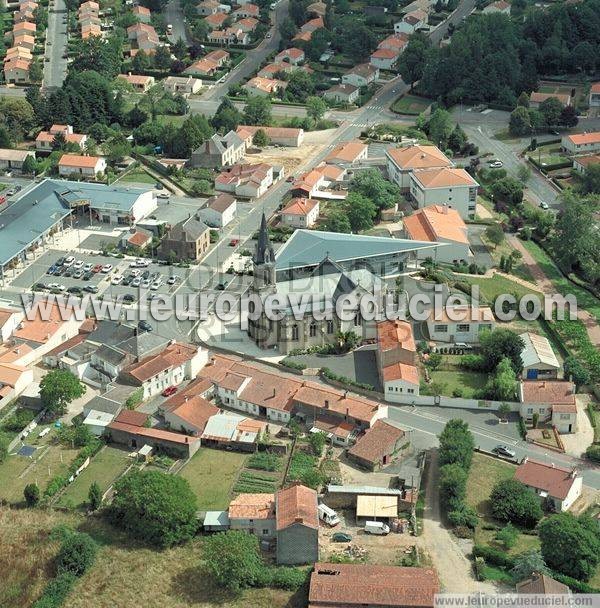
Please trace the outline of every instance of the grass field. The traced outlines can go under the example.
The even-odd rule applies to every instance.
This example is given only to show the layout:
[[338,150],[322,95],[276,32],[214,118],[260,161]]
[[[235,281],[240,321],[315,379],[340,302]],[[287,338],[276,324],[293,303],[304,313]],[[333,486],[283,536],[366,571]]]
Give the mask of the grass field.
[[560,146],[559,142],[554,144],[550,144],[538,147],[535,151],[528,153],[528,157],[544,166],[550,166],[570,162],[569,158],[560,153]]
[[69,485],[58,501],[58,506],[71,507],[82,507],[87,501],[89,488],[92,482],[96,481],[99,485],[102,491],[105,492],[113,481],[131,464],[132,460],[127,458],[126,452],[113,447],[107,446],[92,459],[90,464],[79,476],[73,483]]
[[425,111],[431,104],[432,100],[407,94],[397,99],[393,104],[391,108],[394,112],[401,114],[413,115],[417,115]]
[[431,378],[433,382],[445,384],[444,395],[452,396],[454,389],[461,389],[464,398],[473,398],[475,391],[482,389],[485,385],[487,380],[487,375],[482,373],[465,370],[455,370],[439,370],[430,372]]
[[215,449],[201,448],[183,468],[179,474],[189,482],[192,489],[198,497],[198,510],[215,510],[224,509],[228,506],[231,495],[232,488],[241,470],[244,466],[248,455],[234,452],[228,452]]
[[488,303],[492,303],[498,295],[506,293],[515,295],[519,299],[525,295],[530,293],[541,294],[541,292],[528,289],[522,285],[502,276],[496,275],[492,277],[482,277],[478,278],[470,277],[463,277],[459,274],[455,274],[454,278],[459,281],[480,286],[480,294]]
[[477,453],[474,453],[468,480],[466,502],[480,513],[490,516],[488,500],[494,485],[501,480],[513,477],[516,467],[509,463]]
[[299,608],[307,605],[306,594],[267,589],[246,591],[235,596],[216,588],[201,569],[202,543],[200,537],[182,546],[162,551],[142,546],[132,541],[113,529],[99,517],[84,517],[74,512],[0,508],[0,570],[3,574],[3,581],[0,587],[0,605],[15,608],[29,608],[41,593],[44,586],[55,573],[53,563],[59,544],[49,541],[48,534],[56,525],[66,524],[92,535],[101,545],[95,564],[77,584],[65,602],[62,608],[113,608],[117,606],[165,606],[169,608],[243,608],[250,606],[257,608]]
[[137,168],[119,178],[118,182],[128,182],[145,183],[154,185],[156,183],[156,179],[154,178],[141,168]]

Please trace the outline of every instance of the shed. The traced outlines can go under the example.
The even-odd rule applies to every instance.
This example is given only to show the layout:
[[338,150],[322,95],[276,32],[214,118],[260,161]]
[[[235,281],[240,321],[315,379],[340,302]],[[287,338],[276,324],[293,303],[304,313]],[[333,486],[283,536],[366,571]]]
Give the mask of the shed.
[[206,531],[216,532],[229,530],[230,524],[229,516],[227,511],[207,511],[204,519],[203,526]]
[[370,519],[377,518],[395,518],[398,514],[398,496],[364,495],[358,495],[356,506],[356,516]]
[[114,419],[114,415],[109,413],[96,410],[90,410],[83,422],[88,428],[92,434],[99,436],[103,434],[106,428]]
[[145,444],[138,452],[138,456],[141,460],[146,461],[147,461],[153,451],[153,447],[149,444]]

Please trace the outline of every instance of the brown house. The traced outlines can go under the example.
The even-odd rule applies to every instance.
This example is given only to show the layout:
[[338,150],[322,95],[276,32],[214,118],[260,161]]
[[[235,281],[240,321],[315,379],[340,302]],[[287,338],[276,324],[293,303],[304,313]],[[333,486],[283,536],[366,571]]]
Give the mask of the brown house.
[[370,470],[376,470],[393,462],[400,456],[409,442],[403,430],[389,423],[382,420],[377,420],[371,429],[368,430],[348,452],[348,456],[359,465]]
[[159,249],[159,256],[165,259],[174,254],[178,260],[198,260],[208,250],[210,243],[210,230],[208,226],[196,216],[192,216],[187,219],[171,227],[161,242]]

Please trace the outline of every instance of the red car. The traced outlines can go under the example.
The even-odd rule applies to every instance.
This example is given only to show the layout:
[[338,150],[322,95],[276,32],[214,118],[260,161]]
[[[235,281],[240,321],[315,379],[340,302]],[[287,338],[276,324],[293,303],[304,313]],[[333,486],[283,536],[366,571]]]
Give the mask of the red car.
[[98,273],[101,271],[102,267],[102,265],[101,264],[97,264],[92,268],[92,272],[94,273]]
[[232,239],[229,244],[229,246],[234,247],[238,245],[239,243],[239,239]]
[[177,387],[173,386],[169,386],[162,392],[162,396],[167,397],[171,396],[177,392]]

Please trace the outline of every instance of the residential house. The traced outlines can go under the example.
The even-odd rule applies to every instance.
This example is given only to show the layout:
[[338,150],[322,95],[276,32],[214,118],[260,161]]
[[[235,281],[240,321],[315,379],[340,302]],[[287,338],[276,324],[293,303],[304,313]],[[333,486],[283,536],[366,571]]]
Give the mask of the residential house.
[[524,580],[516,584],[516,589],[517,593],[522,594],[551,595],[571,595],[571,589],[566,585],[557,581],[551,577],[545,574],[534,572],[529,579]]
[[375,565],[358,563],[352,564],[324,563],[316,563],[310,579],[309,600],[309,608],[357,608],[367,606],[391,608],[432,608],[435,604],[435,597],[440,591],[440,584],[436,571],[430,568]]
[[264,78],[258,77],[254,77],[242,86],[248,93],[263,96],[268,96],[276,94],[287,87],[287,82],[281,80]]
[[192,167],[216,167],[220,168],[233,165],[237,163],[243,159],[246,149],[245,143],[234,130],[222,136],[217,133],[208,139],[198,148],[192,152],[191,163]]
[[282,63],[280,64],[272,63],[266,65],[259,70],[256,75],[257,77],[269,79],[277,79],[276,76],[281,72],[289,74],[299,68],[288,63]]
[[255,30],[259,23],[258,19],[251,17],[247,17],[239,20],[235,22],[235,27],[241,29],[244,33],[249,34]]
[[372,53],[370,57],[370,65],[377,69],[391,70],[400,58],[401,51],[388,49],[379,48]]
[[389,420],[377,420],[373,426],[365,432],[347,452],[348,457],[360,466],[371,471],[376,471],[396,461],[409,447],[410,443],[404,431]]
[[159,410],[162,414],[166,423],[170,429],[196,437],[201,437],[204,432],[208,422],[211,417],[219,413],[219,409],[201,396],[185,394],[175,402],[171,402],[172,397],[159,406]]
[[152,76],[138,75],[130,73],[126,74],[119,74],[118,78],[130,84],[134,91],[137,92],[142,93],[146,92],[149,88],[155,84],[155,78]]
[[33,370],[29,367],[4,361],[0,363],[0,409],[23,393],[24,390],[34,382]]
[[35,23],[31,22],[19,22],[21,23],[16,23],[13,27],[12,33],[14,37],[18,36],[22,34],[27,34],[33,36],[35,36],[37,28]]
[[95,436],[99,437],[107,433],[107,427],[114,420],[114,416],[112,414],[91,409],[81,423]]
[[276,560],[279,565],[312,564],[318,560],[319,541],[318,540],[319,532],[318,503],[316,491],[303,485],[293,485],[293,486],[277,491],[275,495],[276,529],[277,543]]
[[292,65],[296,66],[306,60],[305,52],[301,49],[294,47],[290,47],[292,48],[285,49],[276,55],[273,61],[277,64],[284,63],[288,63]]
[[432,145],[412,145],[398,148],[388,148],[386,152],[387,166],[387,170],[389,179],[400,187],[405,192],[410,190],[410,176],[413,171],[424,169],[434,169],[454,166],[452,161],[437,147]]
[[276,523],[275,510],[275,494],[261,493],[256,494],[248,493],[241,493],[230,502],[228,511],[231,530],[241,530],[265,539],[271,539],[275,537],[275,527]]
[[22,59],[12,59],[5,62],[3,69],[5,82],[8,84],[25,84],[29,82],[29,73],[30,61]]
[[[538,109],[543,102],[549,99],[553,98],[560,102],[562,106],[566,106],[571,105],[572,100],[570,94],[552,93],[532,92],[530,95],[530,108],[534,109]],[[499,1],[503,3],[503,0]]]
[[590,107],[600,107],[600,82],[596,82],[591,85],[590,90],[589,98],[588,102]]
[[560,364],[547,337],[527,332],[520,335],[520,337],[526,345],[521,353],[523,364],[522,378],[530,380],[543,379],[556,379],[560,368]]
[[342,75],[342,84],[348,84],[359,88],[368,86],[379,78],[379,69],[371,64],[365,63],[356,66],[346,73]]
[[32,157],[35,161],[35,152],[30,150],[8,149],[0,149],[0,169],[22,171],[25,160],[29,157]]
[[197,5],[197,10],[198,14],[203,15],[210,15],[215,14],[219,12],[219,2],[216,0],[204,0]]
[[257,126],[240,125],[237,129],[237,133],[245,142],[247,148],[251,147],[253,143],[253,138],[258,130],[262,130],[272,144],[289,147],[298,147],[302,144],[304,137],[304,130],[300,128],[277,127]]
[[7,342],[12,334],[19,325],[24,317],[24,310],[16,308],[0,308],[0,342],[3,343]]
[[307,6],[306,10],[309,15],[314,15],[318,17],[324,17],[326,12],[327,6],[324,2],[319,1],[311,3]]
[[325,162],[329,164],[336,164],[344,166],[356,164],[363,160],[366,160],[368,156],[368,146],[360,141],[349,141],[342,144],[333,149],[331,153],[326,157]]
[[337,84],[326,90],[323,94],[325,98],[336,103],[345,104],[352,104],[356,102],[360,95],[360,91],[358,87],[348,84]]
[[4,63],[11,60],[21,60],[31,62],[33,58],[32,52],[26,47],[15,46],[8,49],[4,58]]
[[260,15],[260,9],[258,5],[251,3],[247,3],[241,6],[231,13],[234,19],[253,18],[257,19]]
[[210,228],[196,215],[191,215],[173,226],[169,226],[166,234],[162,240],[159,247],[159,254],[164,260],[174,256],[178,260],[185,260],[198,261],[206,252],[210,245]]
[[35,37],[29,34],[21,33],[13,36],[13,47],[21,47],[26,48],[32,52],[35,47]]
[[120,375],[121,379],[126,382],[142,388],[144,397],[146,399],[161,392],[171,386],[177,386],[184,381],[195,377],[208,360],[208,353],[205,349],[189,344],[180,343],[173,341],[161,352],[148,356],[124,368]]
[[378,45],[377,49],[382,49],[396,51],[400,54],[405,48],[408,42],[409,38],[407,34],[400,33],[391,35],[381,41]]
[[457,210],[463,219],[471,219],[475,217],[477,197],[479,184],[465,169],[445,167],[434,169],[426,169],[410,172],[410,192],[420,209],[433,204],[445,205]]
[[265,430],[266,426],[264,422],[249,418],[230,412],[225,412],[222,411],[210,417],[207,423],[201,438],[203,445],[210,447],[225,449],[229,450],[234,449],[247,452],[255,452],[262,435]]
[[205,58],[195,62],[183,71],[186,74],[199,74],[203,76],[212,76],[218,71],[220,67],[217,62],[205,57]]
[[130,229],[130,231],[125,233],[121,238],[120,245],[125,249],[131,248],[142,249],[149,245],[152,240],[152,236],[150,232],[134,229]]
[[496,322],[491,309],[485,306],[475,308],[465,305],[458,305],[451,307],[445,307],[440,311],[435,311],[435,319],[433,313],[426,322],[430,339],[437,342],[456,342],[474,344],[478,343],[481,332],[495,329]]
[[301,42],[306,43],[310,42],[312,37],[312,32],[310,31],[299,31],[292,39],[293,44],[294,43]]
[[78,155],[74,154],[63,154],[59,161],[58,166],[59,175],[69,177],[75,174],[87,178],[94,178],[99,174],[103,174],[107,166],[106,161],[103,157]]
[[221,12],[207,15],[203,20],[208,26],[212,30],[219,30],[223,28],[225,23],[229,18],[229,15]]
[[293,183],[291,190],[292,195],[297,198],[311,198],[318,195],[318,192],[326,185],[326,178],[322,171],[314,169],[298,176]]
[[83,134],[75,133],[71,125],[52,125],[49,131],[41,131],[36,138],[35,144],[36,150],[43,151],[52,151],[52,146],[57,135],[62,135],[64,138],[66,143],[75,144],[83,150],[87,141],[87,135]]
[[559,512],[567,511],[582,493],[582,477],[577,470],[559,467],[552,463],[543,463],[526,457],[516,470],[514,478],[532,489],[539,498],[552,504],[555,510]]
[[202,89],[202,80],[200,79],[189,76],[169,76],[161,82],[165,90],[175,95],[177,94],[185,96],[196,94]]
[[137,5],[133,7],[132,12],[139,22],[146,23],[151,23],[151,11],[147,8],[141,5]]
[[220,174],[215,180],[215,188],[217,191],[228,192],[237,196],[250,199],[256,199],[263,195],[273,183],[274,179],[274,168],[264,163],[254,164],[235,165]]
[[394,33],[401,33],[412,34],[421,28],[426,28],[428,16],[425,11],[419,9],[406,13],[401,21],[394,23]]
[[311,33],[317,30],[317,29],[321,29],[325,27],[324,20],[321,16],[316,18],[312,19],[307,22],[300,27],[300,31],[303,33]]
[[485,14],[497,13],[501,14],[510,15],[511,5],[504,0],[498,0],[491,3],[484,8],[482,12]]
[[561,147],[572,155],[588,153],[592,153],[600,151],[600,131],[586,133],[566,135],[564,135],[561,140]]
[[85,40],[93,36],[97,36],[98,37],[102,36],[102,31],[100,25],[93,23],[86,23],[81,26],[81,39]]
[[208,225],[222,228],[226,226],[234,219],[237,208],[237,202],[235,196],[226,193],[222,193],[211,197],[206,201],[206,206],[200,212]]
[[575,433],[577,428],[577,409],[575,395],[575,386],[572,382],[564,380],[528,380],[521,382],[519,389],[519,399],[521,403],[520,411],[522,418],[531,422],[536,414],[541,422],[550,421],[559,433]]
[[596,164],[600,164],[600,154],[594,154],[596,155],[579,156],[573,157],[573,169],[581,175],[585,174],[589,166]]
[[[418,210],[411,215],[403,218],[404,237],[418,241],[444,244],[435,250],[435,260],[439,262],[451,263],[462,260],[468,262],[473,260],[473,254],[470,248],[467,226],[456,209],[450,208],[446,205],[431,205]],[[426,253],[422,251],[417,253],[418,259],[424,259],[431,256],[431,252]]]
[[248,34],[235,24],[231,27],[229,27],[224,30],[215,30],[209,33],[207,39],[211,43],[223,45],[229,45],[233,44],[244,45],[248,44],[250,39]]
[[315,224],[319,215],[319,203],[316,199],[298,198],[293,198],[281,212],[280,216],[282,224],[294,228],[312,228]]
[[410,322],[399,320],[385,320],[377,323],[377,343],[376,358],[378,375],[384,393],[384,397],[387,401],[404,403],[409,402],[412,397],[419,395],[420,382],[419,371],[417,365],[416,346]]

